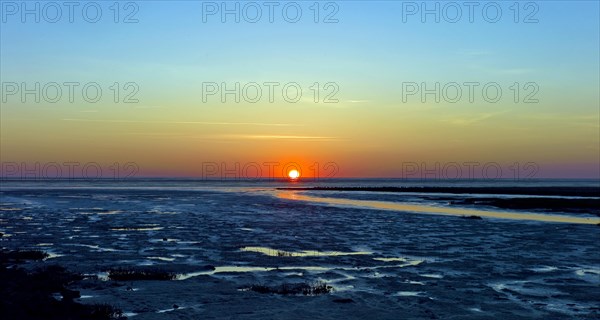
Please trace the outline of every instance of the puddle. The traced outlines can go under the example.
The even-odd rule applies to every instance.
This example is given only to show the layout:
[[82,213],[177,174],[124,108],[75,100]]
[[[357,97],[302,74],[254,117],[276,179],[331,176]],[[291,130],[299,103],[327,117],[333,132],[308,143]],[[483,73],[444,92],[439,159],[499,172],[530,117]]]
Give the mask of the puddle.
[[119,214],[123,212],[124,211],[118,210],[113,210],[109,211],[97,212],[97,214],[102,215],[108,215]]
[[420,295],[424,293],[423,292],[413,291],[400,291],[393,295],[396,296],[409,297],[418,296],[422,296]]
[[406,257],[394,257],[388,258],[384,257],[381,257],[377,258],[373,258],[373,260],[385,262],[403,262],[402,264],[398,265],[388,265],[373,267],[376,268],[389,268],[398,267],[415,266],[425,262],[425,260],[408,258]]
[[45,260],[61,257],[66,255],[63,254],[58,254],[51,252],[47,251],[45,252],[49,255],[43,260]]
[[176,310],[185,309],[185,307],[180,307],[176,308],[172,308],[160,310],[157,311],[157,313],[162,313],[171,312]]
[[600,269],[594,268],[587,268],[583,269],[579,269],[575,271],[576,275],[582,278],[586,281],[593,283],[600,283]]
[[171,215],[175,215],[180,213],[176,211],[166,211],[154,209],[147,212],[150,214],[158,214]]
[[185,280],[196,276],[205,275],[212,275],[220,273],[234,273],[257,272],[265,272],[277,270],[294,270],[317,271],[329,271],[335,269],[328,267],[312,266],[290,267],[265,267],[243,266],[224,266],[220,267],[216,267],[215,270],[210,270],[190,273],[182,274],[178,275],[177,280]]
[[369,255],[373,253],[371,252],[364,251],[354,252],[327,251],[305,250],[297,252],[292,252],[283,250],[279,250],[266,247],[244,247],[240,249],[240,251],[249,252],[255,252],[264,254],[268,256],[279,257],[306,257],[329,256],[336,256],[359,255]]
[[558,270],[558,268],[553,266],[542,266],[538,267],[530,268],[529,270],[540,273],[550,272]]
[[99,280],[104,281],[109,281],[108,272],[98,272],[96,275]]
[[[372,266],[367,268],[348,267],[334,266],[330,267],[320,266],[296,266],[274,267],[237,266],[226,266],[216,267],[215,270],[209,270],[182,274],[178,275],[176,280],[185,280],[196,276],[205,275],[215,275],[221,273],[236,273],[255,272],[284,271],[296,271],[300,270],[317,272],[338,271],[351,271],[370,270],[386,268],[399,268],[417,265],[424,261],[415,260],[399,265]],[[344,280],[355,279],[354,277],[346,275]],[[443,277],[440,275],[430,275],[431,277],[436,276]]]
[[109,248],[99,247],[101,246],[96,245],[78,244],[67,244],[65,245],[72,246],[77,246],[86,247],[92,249],[94,249],[101,252],[115,252],[120,251],[120,250]]
[[373,260],[381,261],[386,262],[403,262],[408,261],[407,258],[401,257],[397,257],[395,258],[373,258]]
[[156,231],[161,230],[164,228],[162,227],[119,227],[115,228],[111,228],[110,230],[115,231]]
[[153,239],[149,240],[149,242],[154,243],[171,242],[178,242],[179,240],[180,239],[168,238],[163,238],[159,239]]
[[575,273],[580,276],[590,275],[591,274],[600,275],[600,269],[580,269],[575,272]]
[[152,256],[154,257],[147,257],[147,259],[152,259],[157,260],[166,261],[170,262],[175,260],[175,258],[162,257],[156,256]]
[[[553,295],[558,295],[564,293],[556,289],[545,287],[537,283],[529,281],[514,281],[510,282],[503,282],[492,284],[491,286],[495,291],[513,296],[514,296],[513,292],[522,295],[533,296],[542,298]],[[509,292],[505,291],[509,289]]]

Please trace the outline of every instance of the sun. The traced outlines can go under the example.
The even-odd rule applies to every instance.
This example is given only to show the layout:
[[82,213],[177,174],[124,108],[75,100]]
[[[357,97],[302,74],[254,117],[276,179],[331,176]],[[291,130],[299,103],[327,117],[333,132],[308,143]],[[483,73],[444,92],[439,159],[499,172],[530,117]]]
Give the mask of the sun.
[[297,180],[300,176],[300,174],[298,170],[294,169],[288,172],[288,177],[292,180]]

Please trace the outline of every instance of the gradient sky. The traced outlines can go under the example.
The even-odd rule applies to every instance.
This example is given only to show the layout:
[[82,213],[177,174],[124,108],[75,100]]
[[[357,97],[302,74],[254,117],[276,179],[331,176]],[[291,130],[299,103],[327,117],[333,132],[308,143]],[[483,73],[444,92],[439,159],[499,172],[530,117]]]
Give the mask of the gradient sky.
[[[503,10],[500,22],[487,23],[478,7],[470,24],[466,6],[458,23],[437,22],[429,15],[424,23],[419,16],[409,16],[403,23],[403,8],[407,2],[381,1],[338,1],[337,23],[314,23],[311,2],[298,2],[304,13],[297,24],[284,21],[280,9],[275,8],[274,23],[269,23],[265,6],[259,23],[234,22],[232,16],[223,24],[219,16],[210,16],[203,22],[203,1],[138,1],[137,23],[114,23],[110,2],[102,3],[103,15],[98,23],[86,23],[77,7],[72,24],[65,15],[57,23],[22,21],[19,15],[10,15],[1,23],[0,66],[3,96],[8,83],[33,83],[97,82],[103,90],[102,100],[87,104],[76,91],[74,104],[69,102],[63,86],[63,96],[58,103],[35,102],[32,95],[23,103],[18,95],[10,96],[1,105],[0,154],[2,163],[95,162],[106,168],[113,163],[135,162],[139,167],[138,176],[203,176],[203,163],[233,163],[298,162],[303,168],[305,177],[313,174],[307,167],[317,162],[322,176],[327,176],[326,163],[335,162],[339,168],[336,177],[406,177],[406,164],[424,163],[431,169],[452,162],[498,163],[504,169],[502,178],[513,178],[509,165],[519,163],[520,176],[527,176],[526,163],[535,163],[539,168],[536,178],[600,178],[600,80],[599,5],[597,1],[537,1],[536,23],[522,23],[529,12],[521,1],[520,23],[513,22],[512,2],[498,2]],[[203,103],[202,90],[205,82],[233,83],[294,82],[304,87],[301,101],[288,103],[277,93],[270,104],[265,86],[259,103],[235,102],[231,95],[224,104],[218,96],[211,96]],[[497,82],[504,91],[498,103],[488,103],[481,96],[481,85],[475,92],[475,102],[469,103],[464,85],[462,99],[455,103],[435,102],[432,95],[423,103],[418,95],[402,100],[403,82],[426,83],[432,87],[434,83]],[[114,83],[136,82],[138,103],[114,103],[109,87]],[[321,87],[331,81],[338,85],[337,103],[314,103],[311,87],[316,82],[321,84],[320,100],[327,94]],[[520,102],[515,104],[510,86],[516,82],[538,84],[537,103],[522,103],[527,91],[521,88]],[[322,21],[328,12],[320,1]],[[4,18],[7,1],[2,1]],[[121,21],[128,11],[122,8]]]

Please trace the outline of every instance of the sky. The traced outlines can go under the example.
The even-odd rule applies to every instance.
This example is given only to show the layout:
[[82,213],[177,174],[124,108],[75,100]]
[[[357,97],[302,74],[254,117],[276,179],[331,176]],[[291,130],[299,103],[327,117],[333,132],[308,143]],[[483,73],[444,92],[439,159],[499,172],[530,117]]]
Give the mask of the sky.
[[213,177],[265,177],[285,175],[290,167],[301,169],[303,177],[489,178],[600,178],[600,11],[598,1],[469,2],[403,1],[255,1],[119,1],[74,2],[71,8],[63,2],[1,1],[0,72],[2,95],[0,114],[0,159],[2,176],[95,176],[100,169],[103,176]]

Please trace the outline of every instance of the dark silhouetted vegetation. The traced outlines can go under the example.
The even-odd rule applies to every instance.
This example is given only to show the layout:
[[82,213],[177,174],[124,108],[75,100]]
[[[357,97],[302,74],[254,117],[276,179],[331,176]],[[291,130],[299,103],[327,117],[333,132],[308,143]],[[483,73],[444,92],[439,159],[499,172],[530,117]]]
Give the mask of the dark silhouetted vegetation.
[[116,268],[108,270],[108,278],[112,280],[121,281],[149,280],[173,280],[177,277],[176,273],[158,269],[146,269],[124,268]]
[[279,257],[290,257],[294,256],[294,253],[293,252],[281,251],[277,250],[276,255]]
[[120,309],[116,309],[112,306],[107,304],[95,304],[89,306],[89,313],[91,318],[96,319],[127,319],[123,315],[122,311]]
[[[67,289],[67,286],[84,278],[81,274],[69,272],[65,268],[53,265],[30,271],[16,266],[4,259],[0,267],[0,315],[0,319],[6,320],[41,319],[59,320],[80,319],[95,319],[99,320],[124,319],[122,311],[109,305],[89,305],[77,303],[72,300],[81,296],[79,291]],[[59,292],[63,299],[59,300],[52,296]]]
[[25,260],[42,260],[50,256],[46,252],[38,250],[20,250],[8,251],[2,250],[0,253],[0,261],[13,262],[17,262]]
[[297,283],[289,284],[285,283],[278,286],[271,287],[263,285],[252,285],[246,289],[260,293],[265,293],[285,295],[310,295],[310,296],[330,293],[333,288],[322,282],[318,282],[314,284],[302,283]]
[[356,302],[352,299],[348,298],[339,298],[341,299],[337,299],[331,300],[335,303],[352,303]]

